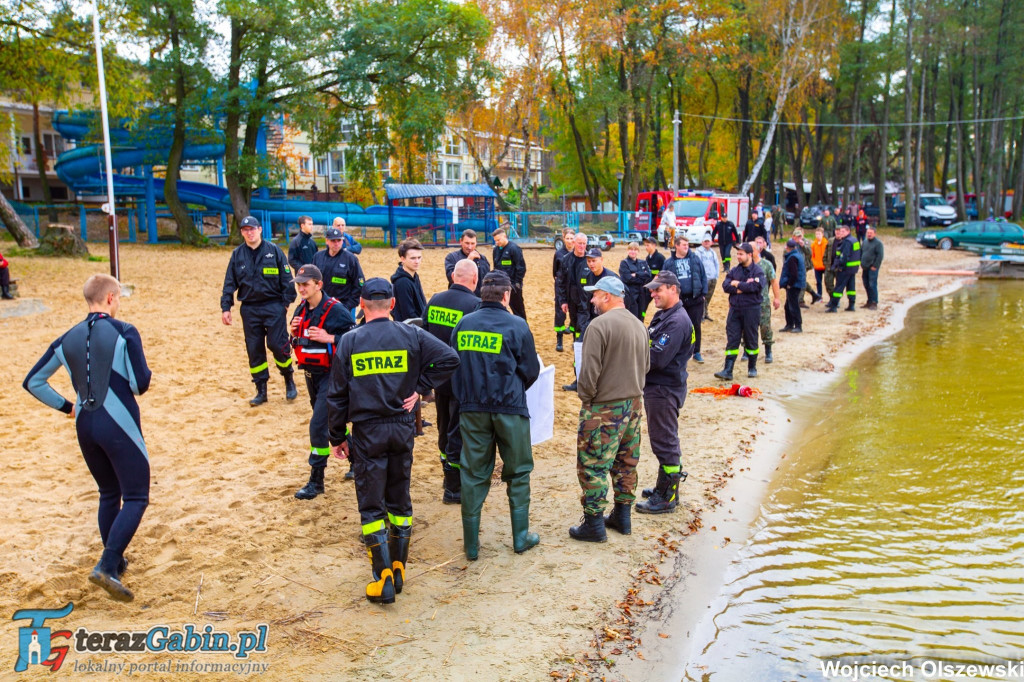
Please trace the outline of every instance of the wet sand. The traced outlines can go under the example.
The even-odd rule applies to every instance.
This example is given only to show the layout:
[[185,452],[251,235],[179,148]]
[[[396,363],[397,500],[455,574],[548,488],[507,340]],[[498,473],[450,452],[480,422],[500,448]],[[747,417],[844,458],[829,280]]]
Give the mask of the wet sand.
[[[557,366],[555,438],[536,447],[531,519],[542,545],[519,557],[512,552],[506,497],[498,481],[484,509],[480,561],[469,563],[463,557],[459,509],[440,503],[441,475],[433,426],[417,442],[412,489],[415,522],[407,588],[392,607],[370,606],[362,596],[370,568],[361,544],[353,485],[340,480],[347,465],[333,460],[327,471],[327,494],[310,502],[292,496],[306,480],[309,406],[301,380],[299,400],[287,404],[281,379],[272,374],[269,404],[254,410],[240,323],[222,326],[218,302],[228,248],[122,247],[122,278],[136,287],[118,316],[139,327],[154,374],[152,388],[139,402],[153,469],[151,504],[127,555],[132,563],[124,580],[136,591],[135,603],[115,604],[85,580],[101,549],[95,526],[96,491],[76,445],[72,422],[22,391],[21,379],[51,341],[86,314],[80,287],[89,274],[108,271],[108,264],[32,257],[13,261],[23,299],[38,299],[48,310],[26,316],[0,318],[11,368],[0,389],[8,503],[0,512],[0,613],[75,604],[74,612],[58,624],[66,628],[143,630],[155,625],[211,624],[229,633],[269,624],[268,651],[249,658],[268,665],[267,679],[544,679],[621,674],[606,664],[634,650],[652,653],[662,646],[681,644],[635,628],[684,569],[676,554],[701,562],[693,536],[722,544],[705,520],[714,508],[731,509],[723,485],[771,451],[767,436],[781,419],[765,400],[690,395],[679,421],[689,479],[680,489],[684,510],[656,517],[634,516],[634,534],[597,545],[575,543],[565,532],[582,515],[574,463],[578,399],[557,389],[571,379],[572,354],[553,351],[551,249],[527,249],[527,310],[543,361]],[[947,278],[887,275],[884,270],[899,267],[961,267],[965,254],[927,251],[907,241],[886,236],[880,310],[823,315],[820,304],[805,312],[804,335],[777,335],[774,362],[749,382],[769,396],[789,388],[801,370],[830,374],[848,347],[887,325],[897,302],[944,284]],[[704,327],[704,365],[691,364],[690,388],[719,384],[712,376],[723,360],[726,297],[718,291]],[[63,665],[88,661],[153,662],[195,659],[195,654],[72,654]],[[443,250],[427,250],[421,274],[428,296],[444,288]],[[390,276],[396,266],[394,251],[367,249],[360,258],[367,276]],[[658,467],[644,439],[639,485],[651,485]],[[0,651],[0,668],[11,670],[18,651],[11,645]],[[210,679],[202,675],[156,672],[146,679]],[[616,269],[626,250],[619,246],[605,255],[606,265]],[[18,624],[8,620],[0,629],[4,641],[15,642]],[[70,396],[68,379],[60,372],[52,383]],[[201,661],[232,662],[228,655],[203,655]],[[782,310],[775,311],[776,329],[783,325]],[[105,254],[105,245],[92,245],[94,255]]]

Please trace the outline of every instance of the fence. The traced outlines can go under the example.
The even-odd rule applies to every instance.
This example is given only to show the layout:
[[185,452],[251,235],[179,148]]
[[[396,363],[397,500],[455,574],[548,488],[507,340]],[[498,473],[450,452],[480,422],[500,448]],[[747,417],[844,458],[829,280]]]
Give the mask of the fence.
[[552,240],[565,228],[571,228],[575,231],[590,234],[609,234],[618,239],[624,239],[637,229],[637,218],[633,212],[591,212],[554,211],[550,212],[528,212],[498,213],[499,224],[510,230],[512,238],[522,241],[545,241]]

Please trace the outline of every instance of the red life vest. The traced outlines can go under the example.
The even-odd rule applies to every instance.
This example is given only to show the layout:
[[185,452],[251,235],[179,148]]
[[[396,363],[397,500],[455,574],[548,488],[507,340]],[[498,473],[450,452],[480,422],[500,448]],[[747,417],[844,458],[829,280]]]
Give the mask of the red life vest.
[[[308,345],[296,345],[294,349],[298,365],[316,367],[329,368],[334,350],[334,344],[325,344],[311,341],[308,336],[308,330],[314,320],[306,318],[308,305],[303,307],[299,322],[297,338],[306,340]],[[317,326],[323,329],[323,324],[331,308],[340,301],[332,297],[327,297]]]

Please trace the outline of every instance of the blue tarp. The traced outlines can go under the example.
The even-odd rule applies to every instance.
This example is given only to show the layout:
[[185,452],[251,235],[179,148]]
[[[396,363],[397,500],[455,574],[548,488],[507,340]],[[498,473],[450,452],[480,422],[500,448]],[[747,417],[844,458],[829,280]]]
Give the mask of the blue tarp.
[[496,193],[488,184],[459,184],[437,185],[401,184],[386,184],[384,187],[388,200],[421,198],[430,197],[471,197],[496,198]]

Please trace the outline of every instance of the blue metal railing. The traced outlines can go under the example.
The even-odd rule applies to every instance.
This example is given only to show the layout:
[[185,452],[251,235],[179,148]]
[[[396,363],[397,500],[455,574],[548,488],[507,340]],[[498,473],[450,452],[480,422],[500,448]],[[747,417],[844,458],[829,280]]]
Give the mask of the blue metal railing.
[[610,234],[617,239],[624,239],[632,232],[636,230],[636,215],[630,212],[596,212],[552,211],[550,212],[510,212],[497,214],[499,223],[509,229],[511,238],[526,241],[535,241],[551,239],[560,234],[562,229],[569,228],[589,234]]

